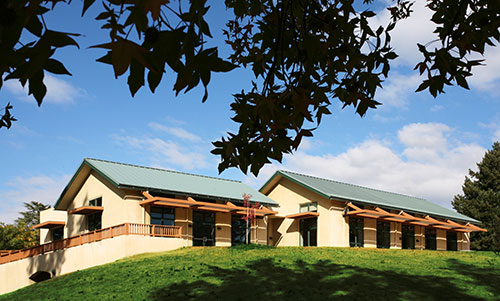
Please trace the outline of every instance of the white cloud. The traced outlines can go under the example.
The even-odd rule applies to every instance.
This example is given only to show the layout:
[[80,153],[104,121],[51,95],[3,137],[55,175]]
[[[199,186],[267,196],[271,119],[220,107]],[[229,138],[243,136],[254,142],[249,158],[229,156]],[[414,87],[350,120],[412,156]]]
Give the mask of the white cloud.
[[447,136],[451,129],[446,125],[438,123],[428,123],[424,124],[420,123],[415,123],[403,127],[398,133],[399,140],[405,145],[405,150],[403,153],[409,160],[416,161],[425,161],[440,160],[442,154],[448,150],[447,146],[448,140]]
[[193,142],[198,142],[202,140],[201,137],[198,136],[192,133],[191,133],[184,129],[179,127],[168,127],[155,122],[151,122],[147,125],[151,128],[155,130],[165,132],[171,135],[179,138],[182,139]]
[[[44,103],[59,104],[69,104],[73,103],[77,98],[82,97],[86,93],[83,89],[76,87],[72,85],[66,81],[46,73],[45,75],[44,82],[47,88],[47,93],[44,99]],[[34,98],[32,96],[28,96],[28,83],[23,87],[18,81],[14,80],[11,80],[4,82],[5,88],[11,93],[18,96],[21,99],[27,101],[33,101]]]
[[[413,68],[419,62],[424,58],[418,50],[417,43],[424,45],[428,45],[429,50],[440,46],[436,40],[439,37],[433,32],[436,26],[431,20],[432,15],[432,11],[426,7],[426,0],[416,0],[412,8],[413,12],[409,18],[399,21],[394,29],[391,33],[391,45],[399,56],[394,62],[395,66],[401,65]],[[485,66],[480,66],[476,67],[472,70],[473,76],[468,79],[469,83],[472,88],[487,92],[496,95],[500,95],[497,88],[500,83],[500,74],[498,71],[500,68],[500,47],[495,47],[487,46],[485,51],[484,56],[476,55],[469,57],[469,59],[485,59]],[[376,17],[371,19],[371,26],[377,26],[381,25],[385,27],[390,23],[390,13],[384,5],[383,10],[379,11]],[[388,5],[393,5],[393,2],[389,2]]]
[[486,49],[484,57],[476,57],[473,59],[485,59],[484,66],[480,66],[476,67],[472,70],[473,76],[468,79],[469,82],[472,87],[481,91],[486,91],[496,96],[500,95],[498,91],[498,86],[500,83],[500,73],[497,71],[500,70],[500,45],[496,45],[496,47],[489,47]]
[[[399,21],[394,29],[391,33],[391,44],[399,56],[395,61],[395,64],[408,65],[413,68],[422,58],[422,56],[418,50],[417,43],[424,44],[424,45],[436,39],[437,35],[433,33],[435,26],[430,20],[432,16],[432,11],[426,7],[426,0],[416,0],[412,8],[413,12],[409,18]],[[371,22],[373,26],[381,25],[385,27],[389,24],[391,16],[385,5],[383,9],[378,12]],[[390,6],[394,4],[394,2],[390,2]]]
[[375,99],[383,104],[381,108],[383,109],[389,107],[406,108],[408,104],[408,97],[414,93],[418,86],[421,80],[418,74],[404,75],[397,73],[391,73],[388,80],[383,84],[383,89],[380,89],[377,91]]
[[[487,150],[476,144],[453,143],[450,137],[455,131],[446,125],[437,123],[417,124],[406,125],[398,133],[398,140],[391,144],[383,140],[369,139],[337,155],[327,154],[318,156],[309,154],[305,151],[300,151],[286,157],[282,166],[265,167],[257,179],[250,177],[246,182],[255,186],[261,185],[273,171],[279,168],[360,185],[425,198],[446,207],[451,208],[451,201],[454,195],[461,193],[461,186],[469,169],[475,167]],[[395,150],[396,144],[403,145],[403,151],[399,152]]]
[[65,186],[69,182],[71,175],[56,176],[38,175],[39,176],[16,177],[7,182],[6,186],[10,188],[0,192],[1,197],[0,208],[0,222],[12,223],[19,215],[19,212],[25,209],[22,203],[26,202],[37,201],[49,205],[53,205],[59,196]]
[[208,161],[205,155],[206,150],[200,150],[199,148],[182,145],[170,140],[166,141],[162,139],[154,137],[139,138],[128,136],[114,136],[115,141],[120,144],[129,146],[142,152],[146,157],[151,159],[154,165],[159,166],[169,165],[181,167],[184,170],[202,169],[209,166]]

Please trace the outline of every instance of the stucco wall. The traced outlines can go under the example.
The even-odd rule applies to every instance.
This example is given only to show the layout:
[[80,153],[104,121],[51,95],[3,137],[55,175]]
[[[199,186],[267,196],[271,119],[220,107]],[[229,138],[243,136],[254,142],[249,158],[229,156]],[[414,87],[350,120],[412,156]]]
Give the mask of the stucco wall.
[[229,213],[223,213],[217,212],[215,215],[216,220],[215,223],[215,241],[216,239],[215,245],[218,246],[231,246],[231,214]]
[[392,222],[391,221],[390,230],[390,248],[393,249],[401,249],[402,247],[402,223]]
[[53,252],[0,265],[0,294],[6,293],[28,285],[34,283],[28,278],[37,271],[44,271],[55,274],[56,276],[65,274],[79,270],[115,261],[124,257],[147,252],[155,252],[171,250],[186,246],[187,241],[179,238],[165,238],[131,235],[117,237]]
[[446,230],[441,229],[437,229],[436,232],[436,242],[437,250],[446,250]]
[[425,249],[425,227],[421,226],[415,226],[415,249]]
[[[102,228],[105,228],[127,222],[132,223],[144,223],[144,211],[143,207],[139,205],[137,199],[125,198],[125,192],[116,188],[98,174],[92,171],[84,182],[81,188],[75,196],[73,200],[68,207],[68,211],[79,207],[89,205],[89,201],[101,197],[102,199],[102,205],[105,209],[102,213]],[[88,217],[84,215],[73,214],[69,214],[68,219],[67,226],[65,230],[65,237],[72,236],[83,233],[88,232]]]
[[[54,208],[50,208],[40,212],[40,223],[43,223],[49,221],[61,221],[67,223],[67,211],[59,210],[55,210]],[[49,242],[53,240],[52,234],[51,230],[47,229],[40,229],[40,244],[48,243]]]
[[376,219],[368,218],[364,218],[364,247],[369,248],[376,248],[377,246],[377,221]]
[[[306,203],[317,202],[319,215],[317,219],[317,240],[318,246],[348,246],[349,242],[349,233],[348,226],[345,219],[342,214],[344,205],[340,202],[330,200],[319,195],[293,182],[283,178],[268,192],[267,196],[279,203],[280,207],[273,208],[278,212],[278,216],[283,217],[293,214],[299,213],[300,205]],[[270,222],[273,226],[270,244],[281,246],[300,246],[299,220],[285,218],[281,219],[272,218]]]

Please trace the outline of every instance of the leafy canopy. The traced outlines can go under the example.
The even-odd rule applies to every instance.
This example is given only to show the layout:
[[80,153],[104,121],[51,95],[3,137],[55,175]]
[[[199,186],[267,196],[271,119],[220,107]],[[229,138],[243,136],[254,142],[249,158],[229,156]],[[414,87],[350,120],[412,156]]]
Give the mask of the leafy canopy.
[[[234,15],[223,30],[228,44],[232,51],[227,60],[218,56],[218,47],[208,48],[205,43],[212,38],[210,26],[205,17],[210,7],[205,0],[178,1],[160,0],[102,0],[102,11],[95,17],[109,33],[110,41],[92,47],[105,49],[107,53],[96,61],[112,65],[116,77],[128,74],[128,85],[132,96],[145,85],[154,93],[168,69],[177,75],[173,88],[176,93],[187,92],[201,84],[205,92],[201,102],[206,101],[212,72],[228,72],[235,68],[250,68],[255,76],[250,90],[235,91],[231,109],[235,113],[233,120],[239,124],[239,131],[213,143],[215,147],[212,153],[220,156],[219,172],[231,167],[239,167],[245,174],[249,170],[256,175],[263,166],[271,160],[281,161],[284,154],[296,150],[302,138],[312,136],[325,114],[331,114],[329,107],[333,100],[340,101],[344,107],[352,105],[360,116],[380,105],[374,94],[388,76],[391,63],[397,56],[391,46],[391,32],[400,20],[411,16],[413,2],[406,0],[395,0],[386,7],[393,17],[388,25],[376,27],[369,21],[376,15],[371,9],[373,0],[356,1],[346,0],[225,0],[225,6]],[[435,25],[436,41],[424,41],[417,46],[424,58],[414,67],[424,78],[417,91],[427,90],[435,97],[444,91],[445,86],[456,85],[468,89],[467,78],[471,76],[473,67],[481,64],[480,60],[470,60],[475,54],[483,54],[486,46],[500,40],[500,2],[487,0],[429,0],[426,5],[433,13],[431,20]],[[50,30],[44,19],[44,14],[55,9],[59,2],[72,4],[72,0],[2,0],[0,4],[0,88],[4,80],[18,80],[23,86],[28,85],[29,94],[41,105],[47,91],[44,81],[45,72],[70,75],[64,64],[53,57],[58,48],[79,45],[75,40],[79,34]],[[9,127],[15,119],[11,113],[12,106],[8,103],[0,121],[0,127]],[[92,5],[97,5],[95,0],[83,0],[82,17]],[[21,43],[21,37],[32,36],[29,42]]]
[[465,181],[462,187],[464,193],[455,196],[452,202],[453,207],[459,212],[466,215],[481,221],[488,232],[472,233],[471,240],[471,248],[478,250],[493,250],[500,251],[500,142],[494,142],[492,149],[487,151],[482,160],[477,164],[478,170],[477,172],[469,170],[469,176],[466,176]]
[[7,224],[0,222],[0,250],[16,250],[35,246],[39,244],[40,238],[40,231],[32,228],[34,225],[39,224],[39,212],[50,208],[50,206],[34,201],[24,204],[26,210],[19,213],[20,217],[15,220],[14,224]]

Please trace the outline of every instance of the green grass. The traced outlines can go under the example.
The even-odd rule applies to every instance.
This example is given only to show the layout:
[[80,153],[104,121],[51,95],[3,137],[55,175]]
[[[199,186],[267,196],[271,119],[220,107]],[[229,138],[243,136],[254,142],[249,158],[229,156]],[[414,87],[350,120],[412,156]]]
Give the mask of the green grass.
[[436,300],[461,300],[500,299],[500,257],[491,252],[458,252],[333,248],[303,248],[299,247],[281,248],[244,246],[232,248],[185,248],[169,252],[144,254],[128,258],[109,264],[80,271],[26,287],[12,293],[0,296],[0,300],[177,300],[195,299],[204,300],[228,299],[233,300],[305,299],[312,300],[323,299],[374,300],[385,299]]

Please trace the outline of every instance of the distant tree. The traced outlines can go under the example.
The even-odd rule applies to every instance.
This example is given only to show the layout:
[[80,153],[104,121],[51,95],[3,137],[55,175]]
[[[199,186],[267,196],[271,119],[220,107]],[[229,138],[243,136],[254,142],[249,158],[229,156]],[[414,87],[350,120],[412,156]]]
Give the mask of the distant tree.
[[39,202],[33,201],[32,201],[28,203],[24,202],[24,206],[28,210],[20,212],[21,217],[17,218],[14,222],[19,225],[23,224],[27,227],[32,227],[40,223],[40,211],[42,211],[50,208],[50,206]]
[[31,203],[23,203],[27,210],[20,212],[20,217],[16,219],[14,224],[10,224],[0,223],[0,250],[14,250],[26,248],[38,245],[39,243],[39,231],[32,228],[35,225],[39,223],[39,215],[40,211],[50,208],[50,206],[34,201],[29,202]]
[[487,151],[482,160],[477,164],[478,170],[477,172],[469,170],[469,176],[466,176],[465,181],[462,187],[464,193],[455,196],[452,205],[458,212],[479,220],[489,232],[473,232],[471,235],[471,248],[477,250],[495,250],[500,251],[500,142],[494,142],[492,149]]
[[[234,166],[257,175],[260,169],[271,160],[282,161],[283,155],[297,149],[303,137],[312,136],[334,101],[339,101],[344,107],[352,105],[360,116],[381,104],[374,97],[388,75],[392,62],[398,56],[391,45],[391,32],[400,20],[411,17],[413,0],[376,1],[326,0],[224,0],[225,8],[233,14],[227,21],[223,32],[231,51],[226,59],[219,57],[218,47],[208,46],[212,37],[210,25],[205,18],[210,6],[207,0],[176,1],[164,0],[103,0],[96,21],[103,22],[102,29],[109,31],[109,42],[93,46],[107,51],[98,61],[112,66],[116,78],[128,72],[127,83],[132,96],[143,86],[148,86],[153,93],[164,77],[165,70],[171,70],[176,78],[172,87],[176,94],[187,92],[201,84],[205,91],[202,102],[208,99],[208,86],[213,72],[227,72],[239,67],[252,69],[254,77],[250,83],[252,88],[246,91],[236,87],[231,109],[235,114],[233,120],[239,124],[239,131],[215,142],[213,153],[220,156],[219,172]],[[469,90],[467,80],[472,74],[472,69],[483,61],[473,58],[484,54],[485,48],[500,41],[500,2],[489,0],[427,0],[427,7],[438,39],[415,45],[423,56],[414,69],[424,77],[417,91],[427,90],[434,98],[448,86],[457,85]],[[72,4],[83,1],[82,16],[93,6],[97,6],[95,0],[72,1],[68,0],[1,0],[0,6],[0,89],[4,80],[18,80],[41,106],[47,91],[44,80],[45,72],[64,75],[71,75],[62,62],[54,58],[55,50],[68,46],[80,47],[76,41],[78,34],[52,30],[45,20],[44,15],[57,9],[60,3]],[[370,21],[384,5],[390,12],[392,19],[381,27]],[[6,105],[0,120],[0,127],[9,127],[14,119],[11,105]]]

